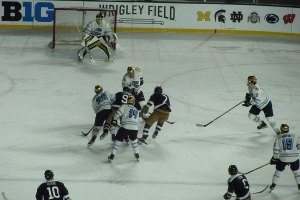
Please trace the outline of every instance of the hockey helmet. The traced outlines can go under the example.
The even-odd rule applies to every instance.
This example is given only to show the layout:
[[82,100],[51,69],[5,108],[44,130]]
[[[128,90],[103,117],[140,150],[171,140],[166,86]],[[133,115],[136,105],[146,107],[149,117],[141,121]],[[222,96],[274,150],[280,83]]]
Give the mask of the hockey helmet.
[[102,92],[103,88],[101,85],[96,85],[95,88],[95,93],[98,94]]
[[104,17],[103,13],[98,13],[96,16],[96,22],[99,24],[101,24]]
[[44,175],[46,180],[50,180],[54,178],[54,174],[52,170],[46,170],[44,173]]
[[124,88],[123,86],[123,93],[130,93],[130,88],[125,86]]
[[130,65],[127,69],[127,72],[130,77],[134,77],[135,73],[135,67],[131,66]]
[[135,104],[135,97],[132,95],[130,95],[127,100],[127,103],[133,105]]
[[281,124],[280,129],[282,134],[283,133],[288,133],[289,131],[289,126],[286,124]]
[[257,83],[257,79],[255,75],[250,75],[252,76],[248,76],[247,83],[250,84],[255,85]]
[[154,93],[161,94],[162,92],[163,91],[161,86],[156,86],[154,90]]
[[228,169],[228,173],[231,175],[236,175],[238,173],[238,169],[237,169],[236,165],[230,165]]

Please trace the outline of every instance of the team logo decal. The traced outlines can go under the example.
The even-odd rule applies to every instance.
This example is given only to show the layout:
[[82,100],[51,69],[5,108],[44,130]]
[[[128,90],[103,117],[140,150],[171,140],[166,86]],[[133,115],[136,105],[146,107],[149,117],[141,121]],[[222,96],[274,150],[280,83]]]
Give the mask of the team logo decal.
[[225,19],[224,13],[226,13],[226,10],[220,9],[222,10],[218,10],[215,14],[214,17],[216,22],[220,22],[225,23],[226,17]]
[[268,23],[273,24],[278,22],[279,21],[279,17],[275,14],[267,14],[265,17],[265,19]]
[[248,22],[255,23],[260,22],[260,17],[257,12],[253,12],[249,15],[251,16],[248,16]]
[[232,20],[232,22],[239,22],[240,23],[243,19],[243,15],[241,11],[238,11],[237,13],[234,11],[230,14],[231,16],[230,20]]
[[211,13],[212,12],[208,11],[204,13],[200,11],[198,11],[197,14],[197,21],[203,21],[203,20],[207,21],[211,21],[210,17]]
[[294,20],[296,15],[294,14],[288,14],[284,16],[283,19],[283,20],[285,24],[289,23],[293,23]]

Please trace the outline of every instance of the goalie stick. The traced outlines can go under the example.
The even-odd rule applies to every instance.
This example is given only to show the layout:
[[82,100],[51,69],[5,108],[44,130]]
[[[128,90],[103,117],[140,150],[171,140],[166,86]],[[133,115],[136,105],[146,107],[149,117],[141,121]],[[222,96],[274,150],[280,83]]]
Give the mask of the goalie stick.
[[81,131],[82,136],[86,137],[86,135],[87,137],[92,130],[93,130],[94,126],[89,130],[89,131],[85,133],[86,132]]
[[2,192],[2,196],[4,200],[8,200],[8,199],[5,194],[6,193]]
[[225,112],[208,123],[207,124],[203,124],[197,123],[196,126],[201,127],[205,127],[209,125],[210,124],[224,115],[230,111],[244,102],[244,100],[240,102]]

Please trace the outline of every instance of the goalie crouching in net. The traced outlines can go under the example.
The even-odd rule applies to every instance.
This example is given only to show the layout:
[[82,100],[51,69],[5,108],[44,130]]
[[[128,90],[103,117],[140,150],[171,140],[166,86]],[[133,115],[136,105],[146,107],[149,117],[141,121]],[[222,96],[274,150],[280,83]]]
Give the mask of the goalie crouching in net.
[[78,52],[78,58],[79,60],[83,60],[87,53],[88,54],[89,54],[90,59],[93,60],[92,56],[90,51],[97,47],[99,47],[106,55],[109,61],[112,61],[114,57],[114,47],[116,43],[117,39],[117,35],[116,34],[112,32],[111,27],[109,22],[107,22],[103,19],[104,15],[100,13],[96,15],[96,20],[91,22],[87,24],[83,31],[85,34],[82,41],[81,45],[83,46]]

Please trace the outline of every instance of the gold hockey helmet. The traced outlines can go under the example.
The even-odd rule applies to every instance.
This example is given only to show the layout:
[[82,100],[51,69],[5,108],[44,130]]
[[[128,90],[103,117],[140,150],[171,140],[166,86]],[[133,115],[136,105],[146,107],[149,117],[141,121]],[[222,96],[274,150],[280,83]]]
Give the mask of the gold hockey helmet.
[[254,86],[257,82],[257,79],[255,75],[250,75],[252,76],[248,76],[248,80],[247,78],[248,84],[253,84]]
[[281,124],[280,129],[282,133],[288,133],[289,131],[289,126],[286,124]]
[[127,73],[128,73],[130,77],[134,77],[135,73],[135,67],[131,66],[130,65],[127,69]]
[[133,105],[135,104],[135,97],[132,95],[130,95],[127,100],[127,103]]
[[101,85],[96,85],[95,88],[95,93],[98,94],[102,92],[103,88]]

